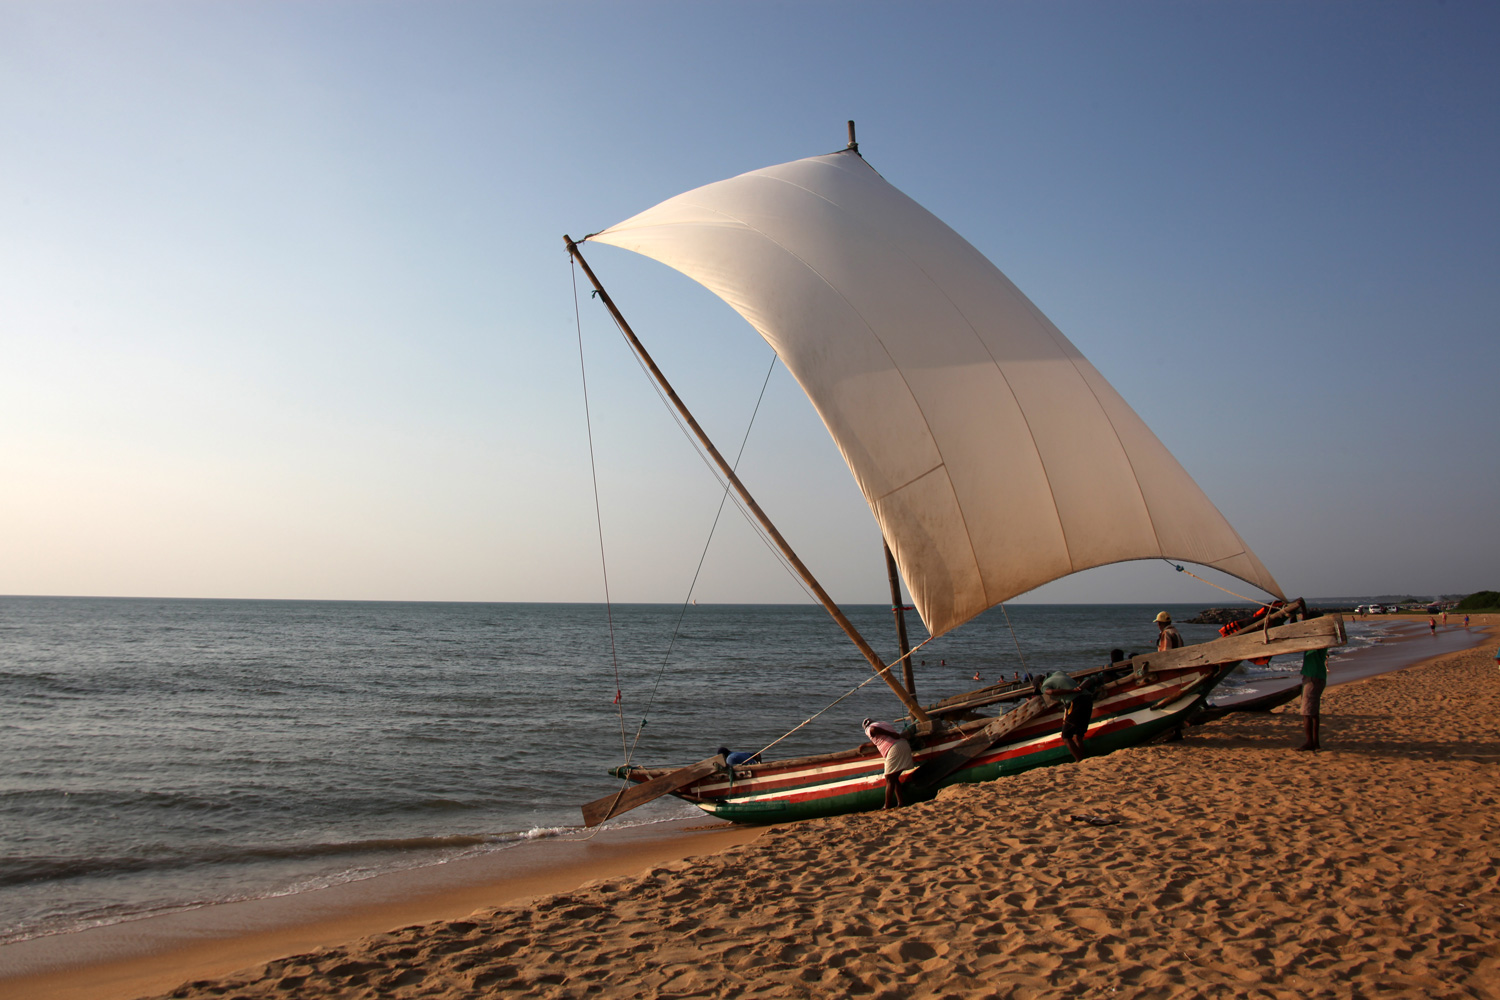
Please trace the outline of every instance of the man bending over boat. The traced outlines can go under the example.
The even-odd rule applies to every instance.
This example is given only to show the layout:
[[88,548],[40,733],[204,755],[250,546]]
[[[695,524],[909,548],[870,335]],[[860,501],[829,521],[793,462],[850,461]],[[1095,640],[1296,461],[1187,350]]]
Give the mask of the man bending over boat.
[[892,807],[893,799],[896,806],[903,806],[900,785],[903,772],[915,767],[910,745],[899,729],[889,722],[876,722],[866,717],[861,725],[867,737],[876,747],[884,758],[885,798],[883,808],[888,809]]
[[1081,761],[1088,755],[1083,743],[1092,715],[1095,690],[1094,682],[1090,679],[1069,696],[1064,696],[1066,707],[1064,713],[1061,737],[1076,762]]
[[1079,686],[1073,677],[1061,671],[1055,671],[1044,680],[1034,685],[1034,690],[1045,698],[1048,704],[1060,702],[1065,706],[1060,737],[1077,763],[1087,756],[1083,743],[1092,714],[1095,689],[1092,679]]
[[749,752],[745,751],[733,752],[727,747],[720,746],[717,751],[718,754],[725,757],[727,766],[732,767],[761,762],[760,752]]

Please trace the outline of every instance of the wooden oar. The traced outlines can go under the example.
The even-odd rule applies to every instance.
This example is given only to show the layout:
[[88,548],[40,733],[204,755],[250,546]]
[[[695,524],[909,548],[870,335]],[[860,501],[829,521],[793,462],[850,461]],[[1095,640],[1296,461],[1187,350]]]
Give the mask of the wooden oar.
[[717,755],[691,765],[675,770],[601,798],[582,806],[584,825],[590,827],[681,788],[726,766],[725,756]]

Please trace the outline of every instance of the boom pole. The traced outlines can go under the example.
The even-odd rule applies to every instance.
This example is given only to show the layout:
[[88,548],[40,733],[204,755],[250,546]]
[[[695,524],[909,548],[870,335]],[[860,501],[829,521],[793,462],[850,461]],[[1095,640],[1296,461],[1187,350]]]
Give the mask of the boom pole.
[[819,583],[751,495],[731,466],[706,434],[657,366],[596,276],[573,240],[565,234],[564,238],[569,253],[579,264],[632,347],[731,485],[817,599],[865,657],[877,675],[884,680],[916,720],[926,722],[929,718],[912,694],[893,677],[890,669]]

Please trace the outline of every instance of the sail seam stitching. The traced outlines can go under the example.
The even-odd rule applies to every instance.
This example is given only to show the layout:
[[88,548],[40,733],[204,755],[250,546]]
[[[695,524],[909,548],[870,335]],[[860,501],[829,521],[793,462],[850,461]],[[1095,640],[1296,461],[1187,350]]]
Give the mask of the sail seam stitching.
[[[694,202],[695,207],[741,225],[781,250],[804,267],[820,281],[860,319],[870,337],[880,348],[890,362],[892,371],[899,377],[922,421],[932,447],[937,453],[939,461],[926,472],[908,481],[907,485],[924,477],[936,469],[946,469],[947,463],[941,447],[915,392],[907,380],[905,373],[895,361],[889,349],[861,310],[828,279],[822,272],[803,257],[761,229],[740,218],[713,207]],[[968,546],[974,575],[978,580],[987,605],[991,604],[988,589],[985,583],[977,553],[974,549],[973,542],[966,515],[953,487],[950,476],[949,487],[954,497],[954,506],[964,527],[964,533]],[[844,214],[852,217],[852,213],[837,203],[818,193],[784,178],[761,174],[761,179],[799,190],[811,197],[826,204]],[[884,244],[905,259],[952,305],[952,301],[926,270],[918,265],[887,240],[883,239]],[[859,161],[885,184],[890,185],[860,157]],[[890,496],[905,486],[893,488],[879,495],[879,500]],[[963,318],[966,325],[973,329],[966,316],[954,305],[955,312]],[[1032,434],[1032,442],[1035,449],[1035,440]],[[1008,390],[1010,383],[1005,379]],[[1028,421],[1027,426],[1030,435],[1030,426]],[[1038,448],[1038,458],[1040,462],[1040,452]],[[1004,381],[1003,370],[1001,376]]]

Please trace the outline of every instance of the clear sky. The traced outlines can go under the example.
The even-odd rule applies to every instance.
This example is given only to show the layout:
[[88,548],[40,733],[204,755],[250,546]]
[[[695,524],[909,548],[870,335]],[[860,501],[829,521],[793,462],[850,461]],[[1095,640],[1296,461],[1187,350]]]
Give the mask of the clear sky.
[[[1500,7],[1492,3],[395,3],[11,2],[0,16],[0,593],[298,598],[594,601],[602,598],[571,274],[561,235],[591,233],[685,189],[762,166],[841,148],[852,117],[868,162],[979,247],[1049,315],[1150,424],[1290,592],[1323,596],[1500,589],[1500,336]],[[634,367],[597,302],[580,297],[607,555],[615,600],[683,600],[713,519],[719,491]],[[826,434],[784,369],[774,370],[741,467],[753,490],[838,600],[875,602],[887,596],[877,530]],[[728,451],[738,446],[772,356],[729,307],[662,266],[601,246],[590,257],[680,390]],[[702,602],[806,600],[735,514],[725,514],[697,589]],[[1093,571],[1034,592],[1037,601],[1218,601],[1224,596],[1153,562]]]

